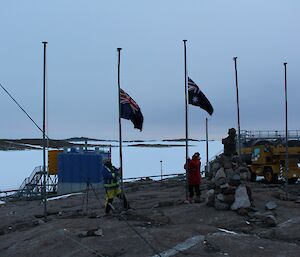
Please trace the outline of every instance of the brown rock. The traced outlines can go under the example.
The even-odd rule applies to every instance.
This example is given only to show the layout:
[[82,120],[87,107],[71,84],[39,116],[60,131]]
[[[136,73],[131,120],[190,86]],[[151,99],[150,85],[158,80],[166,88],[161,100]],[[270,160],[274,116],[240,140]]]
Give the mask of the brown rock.
[[268,215],[263,218],[263,222],[268,226],[273,227],[277,225],[277,223],[276,218],[272,215]]
[[230,205],[234,202],[235,198],[235,195],[234,194],[230,194],[228,195],[224,195],[224,202]]
[[214,195],[211,195],[207,197],[206,200],[206,205],[212,207],[213,207],[215,203],[215,199]]
[[248,210],[244,208],[241,208],[237,210],[237,213],[242,216],[246,216],[248,214]]
[[81,237],[86,237],[99,236],[103,236],[103,234],[102,230],[97,228],[98,229],[93,229],[81,232],[78,236]]
[[231,161],[226,162],[224,164],[224,168],[227,169],[231,169],[232,168],[232,164]]
[[225,172],[227,180],[228,181],[231,179],[234,174],[234,172],[232,168],[225,168]]
[[217,199],[215,199],[215,209],[220,210],[228,210],[230,206],[230,205],[224,202],[220,201]]
[[273,210],[277,208],[277,204],[273,201],[270,201],[265,204],[265,209],[268,210]]
[[224,188],[222,191],[223,194],[226,195],[230,195],[235,194],[235,188],[233,187],[227,187],[229,188]]

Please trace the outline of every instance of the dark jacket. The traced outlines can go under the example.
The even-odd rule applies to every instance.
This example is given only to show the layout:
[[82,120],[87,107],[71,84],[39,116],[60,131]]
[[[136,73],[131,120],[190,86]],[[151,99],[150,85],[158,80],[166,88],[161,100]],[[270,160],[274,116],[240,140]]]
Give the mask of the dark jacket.
[[106,190],[118,188],[119,187],[118,174],[118,170],[113,166],[108,166],[104,165],[102,171],[104,182],[104,186]]

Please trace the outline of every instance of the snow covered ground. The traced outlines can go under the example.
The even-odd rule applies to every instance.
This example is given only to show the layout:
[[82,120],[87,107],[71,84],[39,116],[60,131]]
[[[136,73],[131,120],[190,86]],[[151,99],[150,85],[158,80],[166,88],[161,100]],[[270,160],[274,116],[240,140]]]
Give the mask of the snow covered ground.
[[[162,161],[162,166],[163,174],[181,173],[185,172],[183,168],[185,157],[185,147],[131,147],[123,146],[123,166],[124,178],[156,175],[160,175],[161,169],[161,165],[160,161]],[[0,169],[1,173],[0,184],[0,190],[4,190],[17,189],[21,184],[25,178],[29,176],[36,166],[41,166],[43,161],[43,153],[39,150],[28,150],[24,151],[0,151]],[[199,152],[201,156],[201,160],[203,165],[205,164],[206,156],[206,142],[192,142],[189,148],[189,154],[191,157],[194,152]],[[212,158],[222,150],[223,146],[220,141],[209,142],[209,158]],[[112,161],[115,166],[119,166],[119,147],[112,147]],[[157,143],[168,144],[171,142],[154,142]],[[184,142],[176,143],[172,142],[172,144],[184,144]]]

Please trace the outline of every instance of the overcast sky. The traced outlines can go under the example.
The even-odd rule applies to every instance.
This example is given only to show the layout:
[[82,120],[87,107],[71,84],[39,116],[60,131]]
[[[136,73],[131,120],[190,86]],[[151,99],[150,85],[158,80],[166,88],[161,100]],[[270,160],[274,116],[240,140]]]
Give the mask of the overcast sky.
[[[0,56],[0,81],[42,127],[42,95],[43,41],[47,41],[48,133],[51,138],[85,136],[106,139],[118,139],[117,66],[117,47],[122,47],[121,60],[121,86],[140,106],[144,116],[144,132],[135,131],[130,121],[122,120],[123,139],[155,139],[184,137],[184,84],[183,39],[187,39],[188,74],[196,82],[212,104],[215,110],[209,121],[210,137],[216,139],[226,136],[228,128],[237,126],[235,84],[233,55],[238,57],[241,129],[254,130],[281,130],[285,128],[284,117],[284,62],[288,62],[289,129],[300,129],[298,109],[300,68],[299,49],[300,2],[293,0],[253,0],[249,1],[233,0],[205,1],[201,0],[187,1],[166,0],[138,1],[104,1],[54,0],[48,1],[32,0],[21,0],[0,1],[0,28],[1,33]],[[41,137],[42,135],[1,89],[0,96],[1,138]],[[205,138],[205,119],[209,115],[198,107],[190,106],[189,111],[190,136],[199,139]]]

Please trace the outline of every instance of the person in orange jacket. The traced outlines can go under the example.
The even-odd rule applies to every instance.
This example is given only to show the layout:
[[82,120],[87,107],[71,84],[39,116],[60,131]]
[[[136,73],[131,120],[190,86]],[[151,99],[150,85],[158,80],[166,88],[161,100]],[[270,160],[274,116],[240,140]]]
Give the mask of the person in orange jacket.
[[201,178],[200,171],[200,167],[201,165],[200,158],[201,160],[199,152],[196,152],[192,157],[192,159],[188,159],[187,162],[186,166],[185,164],[185,169],[187,169],[188,175],[189,198],[189,201],[192,202],[194,195],[195,192],[196,196],[195,202],[200,202],[200,194],[201,196],[200,189]]

